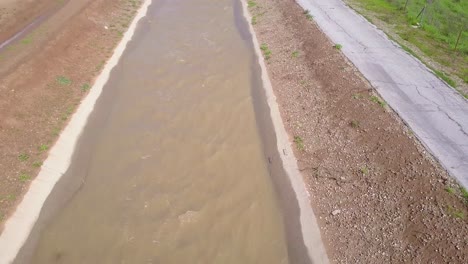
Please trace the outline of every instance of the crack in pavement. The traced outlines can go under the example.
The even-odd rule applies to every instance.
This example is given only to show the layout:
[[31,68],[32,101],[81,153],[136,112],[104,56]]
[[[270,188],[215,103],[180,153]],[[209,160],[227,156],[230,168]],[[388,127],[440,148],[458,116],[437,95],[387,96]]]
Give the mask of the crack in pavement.
[[[419,132],[417,136],[423,144],[447,170],[450,174],[459,180],[462,185],[468,188],[468,173],[465,168],[455,165],[460,164],[460,157],[468,157],[468,148],[464,147],[468,141],[468,101],[450,87],[425,65],[416,58],[402,49],[398,44],[391,40],[375,26],[347,6],[340,0],[296,0],[305,10],[309,10],[315,18],[314,20],[321,29],[330,39],[341,42],[344,48],[343,53],[350,61],[377,90],[382,98],[386,101],[412,130]],[[371,48],[365,43],[369,43],[379,46]],[[419,134],[431,136],[431,140]]]

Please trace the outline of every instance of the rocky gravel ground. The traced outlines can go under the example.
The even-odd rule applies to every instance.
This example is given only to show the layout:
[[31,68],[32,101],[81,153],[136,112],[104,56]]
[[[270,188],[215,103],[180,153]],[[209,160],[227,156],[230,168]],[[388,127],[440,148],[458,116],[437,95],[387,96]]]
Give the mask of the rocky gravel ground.
[[330,260],[335,263],[468,263],[468,195],[426,151],[396,114],[385,103],[351,63],[341,54],[339,46],[329,40],[314,22],[313,18],[292,0],[249,0],[249,8],[256,33],[262,46],[262,50],[285,125],[289,133],[301,171],[310,191],[312,205],[317,217]]

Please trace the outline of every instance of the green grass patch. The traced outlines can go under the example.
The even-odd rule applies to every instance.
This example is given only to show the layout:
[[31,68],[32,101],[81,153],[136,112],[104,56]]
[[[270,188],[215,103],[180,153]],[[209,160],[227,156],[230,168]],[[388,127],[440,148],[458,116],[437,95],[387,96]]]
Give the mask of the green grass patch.
[[29,155],[24,153],[23,153],[19,155],[18,158],[19,160],[23,162],[28,160],[29,159]]
[[252,25],[256,25],[257,23],[257,17],[255,16],[253,16],[251,22]]
[[299,52],[297,51],[293,51],[292,53],[292,57],[295,58],[299,57]]
[[49,146],[45,144],[43,144],[39,146],[38,149],[40,152],[43,152],[48,150],[49,148]]
[[454,194],[455,192],[455,190],[451,187],[446,187],[445,190],[450,194]]
[[446,83],[455,88],[456,86],[456,82],[445,74],[446,73],[433,69],[432,69],[437,76],[446,82]]
[[421,59],[413,50],[406,46],[402,44],[399,45],[402,47],[403,51],[404,50],[416,58],[418,58],[420,61]]
[[307,19],[309,20],[313,20],[313,16],[310,14],[310,10],[304,10],[304,12],[303,12]]
[[369,173],[369,168],[366,166],[364,166],[360,168],[360,172],[364,175],[370,174]]
[[305,148],[303,140],[300,136],[295,136],[294,139],[294,143],[295,143],[298,150],[303,151]]
[[41,161],[36,161],[32,163],[32,166],[38,168],[42,166],[43,162]]
[[461,195],[465,200],[466,203],[468,203],[468,192],[465,188],[460,186],[460,189]]
[[371,101],[376,103],[380,105],[381,107],[385,107],[387,105],[385,101],[384,101],[380,98],[376,96],[371,96],[370,99]]
[[453,217],[456,218],[464,219],[465,217],[465,215],[463,211],[457,209],[452,206],[448,206],[447,209],[447,213]]
[[[450,74],[458,75],[465,83],[468,83],[468,45],[468,1],[464,0],[439,0],[435,1],[417,0],[349,0],[348,3],[352,6],[359,6],[373,14],[387,24],[387,31],[392,31],[401,37],[405,41],[409,42],[430,58],[446,67],[451,68]],[[451,86],[455,87],[456,82],[449,78],[446,73],[435,73]],[[421,60],[416,54],[401,43],[398,43],[409,53]],[[429,63],[425,62],[430,68]],[[366,14],[362,14],[367,18]]]
[[267,60],[271,58],[272,51],[271,53],[271,51],[267,45],[268,44],[262,44],[260,47],[260,48],[262,51],[265,59]]
[[30,180],[31,178],[28,174],[24,173],[22,173],[21,175],[20,173],[19,179],[21,182],[25,182]]
[[32,42],[32,36],[29,36],[25,37],[25,38],[21,40],[21,44],[26,45],[31,44]]
[[255,1],[250,0],[249,2],[248,0],[248,7],[250,8],[252,8],[258,5],[257,4]]
[[83,83],[85,84],[81,85],[81,87],[80,87],[83,92],[88,91],[90,89],[90,85],[87,83]]
[[64,76],[58,76],[56,79],[56,81],[59,85],[66,86],[70,85],[72,82],[70,79]]
[[334,48],[338,50],[341,50],[342,49],[342,45],[340,44],[337,44],[333,45]]

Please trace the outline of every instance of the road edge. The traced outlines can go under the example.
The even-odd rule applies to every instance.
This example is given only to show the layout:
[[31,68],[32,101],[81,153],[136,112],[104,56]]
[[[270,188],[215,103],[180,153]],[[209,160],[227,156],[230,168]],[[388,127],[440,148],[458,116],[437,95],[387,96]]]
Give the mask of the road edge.
[[[388,34],[370,21],[366,17],[342,0],[337,0],[339,1],[354,14],[360,17],[364,21],[373,27],[377,31],[379,35],[383,37],[390,43],[408,56],[426,71],[445,85],[449,92],[453,94],[464,102],[468,100],[454,87],[450,85],[436,74],[434,70],[423,61],[409,52],[405,50],[399,42],[395,40]],[[465,188],[468,188],[468,182],[461,178],[457,172],[453,170],[453,165],[452,167],[443,162],[441,157],[431,148],[424,138],[414,127],[411,122],[404,118],[402,112],[391,104],[387,104],[390,109],[407,128],[414,133],[416,143],[423,147],[429,157],[436,162],[449,174],[451,178],[455,180],[457,184]],[[379,88],[370,80],[347,54],[341,51],[343,57],[359,71],[361,75],[372,88],[372,91],[375,93],[386,102],[388,102],[386,96],[383,96]],[[307,10],[312,11],[307,8],[308,3],[304,0],[294,0],[295,3],[305,11]],[[327,34],[320,24],[314,21],[318,28],[332,43],[334,42],[329,34]]]

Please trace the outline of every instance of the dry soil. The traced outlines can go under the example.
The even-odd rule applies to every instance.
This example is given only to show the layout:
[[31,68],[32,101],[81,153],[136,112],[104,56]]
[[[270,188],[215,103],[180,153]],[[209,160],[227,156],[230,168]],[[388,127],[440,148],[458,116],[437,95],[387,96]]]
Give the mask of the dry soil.
[[[35,1],[39,7],[42,2],[47,6],[59,2],[62,6],[49,15],[49,18],[23,38],[0,52],[0,228],[27,191],[30,181],[34,179],[47,155],[49,147],[53,145],[58,135],[81,100],[92,86],[93,82],[129,24],[142,1],[112,0],[80,0],[72,2],[50,0],[52,1]],[[41,8],[30,10],[25,3],[30,1],[16,1],[17,5],[1,11],[1,21],[10,16],[16,17],[17,23],[0,23],[0,40],[4,42],[3,32],[15,32],[28,23],[18,18],[40,15],[45,10]]]
[[254,27],[264,52],[268,70],[287,131],[296,150],[295,154],[311,195],[311,203],[317,216],[324,241],[331,261],[337,263],[468,263],[468,250],[467,199],[457,184],[425,150],[399,118],[378,96],[370,85],[318,27],[310,17],[292,0],[257,0],[250,3]]

